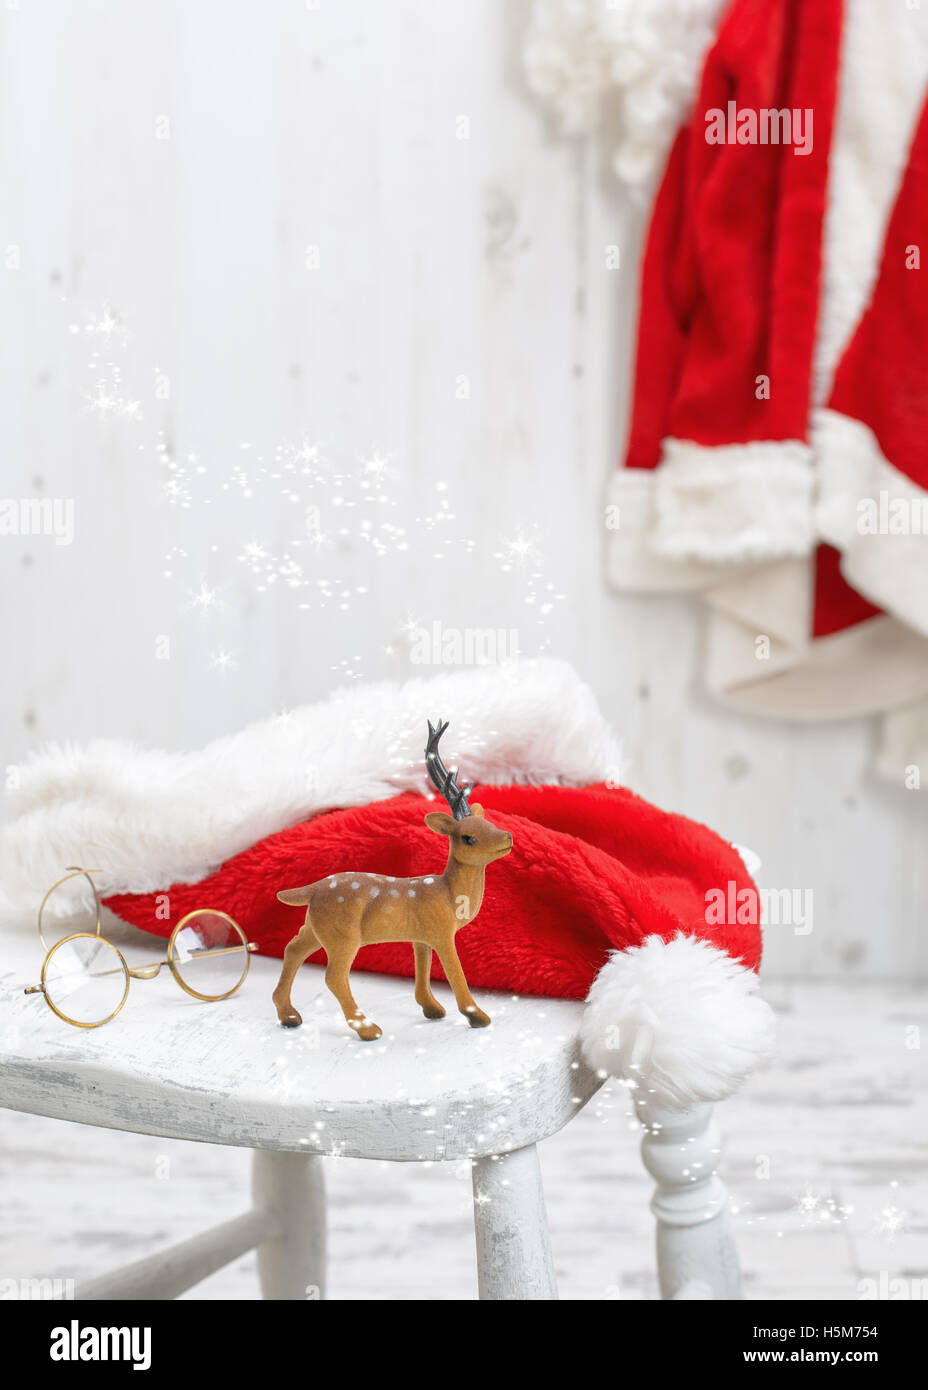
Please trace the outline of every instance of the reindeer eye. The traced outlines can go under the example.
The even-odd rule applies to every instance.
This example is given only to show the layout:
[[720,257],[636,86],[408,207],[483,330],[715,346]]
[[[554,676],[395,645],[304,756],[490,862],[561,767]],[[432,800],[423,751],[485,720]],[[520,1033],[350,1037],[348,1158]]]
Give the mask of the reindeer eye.
[[468,835],[462,835],[462,842],[467,845],[476,845],[477,841],[476,837]]

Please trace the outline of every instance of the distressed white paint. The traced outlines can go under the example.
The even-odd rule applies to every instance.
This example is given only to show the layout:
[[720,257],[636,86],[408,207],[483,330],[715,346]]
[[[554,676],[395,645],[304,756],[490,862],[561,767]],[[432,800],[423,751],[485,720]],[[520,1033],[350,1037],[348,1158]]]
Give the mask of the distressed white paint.
[[657,1220],[657,1259],[661,1296],[666,1299],[736,1299],[741,1297],[740,1270],[728,1212],[728,1193],[717,1172],[721,1146],[711,1107],[703,1107],[683,1115],[660,1111],[643,1100],[637,1108],[644,1127],[641,1151],[645,1166],[657,1182],[651,1205]]
[[169,1300],[175,1298],[264,1241],[276,1243],[279,1238],[279,1222],[276,1212],[256,1209],[144,1259],[78,1286],[74,1298],[81,1301],[144,1300]]
[[314,1155],[256,1150],[253,1157],[252,1188],[256,1208],[272,1213],[279,1228],[276,1238],[261,1243],[258,1252],[258,1268],[262,1296],[266,1299],[294,1301],[315,1301],[325,1296],[326,1278],[326,1217],[323,1160]]
[[[40,996],[22,994],[41,956],[34,933],[25,920],[4,923],[5,958],[0,976],[0,1005],[6,1025],[0,1084],[0,1106],[104,1127],[253,1148],[252,1212],[78,1289],[77,1297],[174,1297],[257,1244],[260,1285],[265,1298],[298,1301],[325,1296],[326,1218],[321,1154],[403,1160],[474,1158],[474,1211],[480,1296],[486,1299],[555,1297],[535,1141],[561,1129],[602,1084],[580,1060],[577,1029],[582,1004],[486,994],[495,1022],[479,1032],[452,1015],[439,1024],[424,1021],[412,998],[412,982],[359,973],[355,988],[385,1030],[379,1042],[364,1045],[347,1034],[318,967],[304,967],[297,982],[305,1022],[299,1030],[281,1030],[270,1000],[278,963],[257,957],[239,994],[216,1005],[196,1004],[165,975],[132,992],[120,1016],[100,1029],[78,1030],[56,1019]],[[157,944],[145,939],[126,949],[136,964],[158,956]]]
[[479,1296],[481,1300],[509,1300],[528,1301],[557,1299],[557,1293],[537,1148],[533,1144],[517,1150],[475,1160],[473,1167],[473,1184]]
[[[766,885],[814,892],[814,930],[770,929],[767,969],[791,976],[912,977],[928,969],[928,938],[918,927],[928,885],[924,793],[873,784],[868,724],[788,727],[722,712],[694,688],[703,617],[694,600],[615,597],[604,590],[600,549],[603,483],[622,446],[642,216],[624,206],[607,164],[612,141],[576,145],[554,138],[517,67],[528,3],[344,0],[315,7],[282,0],[198,0],[198,4],[50,2],[0,8],[0,177],[5,193],[0,252],[18,247],[19,269],[0,264],[0,494],[75,498],[75,544],[5,537],[0,545],[5,677],[0,690],[4,764],[41,740],[120,734],[178,749],[328,691],[350,666],[366,678],[416,673],[400,628],[409,611],[425,624],[515,630],[526,654],[544,645],[575,662],[628,742],[632,786],[664,806],[691,814],[762,854]],[[314,602],[318,577],[352,588],[350,607],[299,609],[304,593],[280,582],[262,594],[238,555],[250,539],[282,553],[301,532],[305,497],[292,504],[271,481],[243,496],[232,470],[306,434],[349,472],[375,447],[390,456],[388,519],[409,531],[409,549],[378,559],[355,530],[306,560]],[[528,569],[504,572],[495,556],[503,539],[537,523],[544,580],[567,597],[545,618],[527,602]],[[177,458],[199,456],[190,511],[166,504],[155,446],[161,430]],[[84,406],[112,360],[145,418],[98,421]],[[416,519],[435,511],[442,479],[457,518],[450,534],[477,542],[440,560],[436,534]],[[89,355],[99,339],[72,331],[109,303],[129,334]],[[188,603],[204,579],[221,602],[205,616]],[[320,524],[337,533],[340,521],[327,493]],[[225,648],[236,663],[224,676],[209,659]],[[605,247],[621,247],[621,271],[606,270]],[[157,397],[155,367],[170,378],[170,398]],[[170,638],[170,660],[155,657],[158,636]],[[319,246],[319,270],[307,269],[307,246]],[[456,397],[458,377],[470,378],[470,399]]]
[[[179,991],[168,976],[136,982],[118,1018],[98,1029],[78,1030],[54,1016],[41,997],[22,993],[42,955],[27,922],[3,923],[6,951],[0,976],[0,1008],[4,1022],[0,1106],[100,1127],[253,1148],[252,1212],[78,1289],[78,1297],[174,1297],[257,1244],[260,1285],[265,1298],[299,1301],[325,1296],[326,1221],[322,1155],[402,1160],[471,1159],[479,1296],[488,1300],[557,1298],[536,1144],[572,1120],[603,1083],[580,1060],[577,1036],[581,1003],[481,995],[493,1017],[491,1028],[475,1031],[452,1015],[438,1023],[421,1020],[409,982],[359,973],[356,989],[385,1031],[376,1043],[362,1044],[347,1033],[325,989],[321,967],[304,966],[297,982],[305,1022],[299,1030],[281,1030],[270,1003],[277,963],[257,957],[239,994],[216,1005],[202,1004]],[[737,1262],[717,1233],[725,1198],[714,1168],[718,1144],[706,1112],[685,1118],[650,1114],[644,1161],[659,1183],[653,1207],[658,1220],[658,1256],[663,1296],[671,1297],[698,1272],[720,1297],[736,1296],[726,1260]],[[157,945],[147,939],[125,948],[135,965],[158,957]]]

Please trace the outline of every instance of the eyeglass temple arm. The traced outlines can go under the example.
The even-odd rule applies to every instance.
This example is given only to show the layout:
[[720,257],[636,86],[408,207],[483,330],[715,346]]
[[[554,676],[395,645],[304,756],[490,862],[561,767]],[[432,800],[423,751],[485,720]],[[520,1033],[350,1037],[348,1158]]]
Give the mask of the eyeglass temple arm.
[[74,877],[84,876],[90,885],[94,896],[96,918],[95,933],[99,937],[101,928],[101,903],[98,891],[91,875],[101,873],[100,869],[87,869],[76,865],[66,866],[66,873],[52,885],[46,893],[38,909],[37,924],[38,935],[43,948],[48,952],[49,948],[42,931],[43,912],[48,901],[57,888]]
[[[156,977],[163,966],[170,963],[167,959],[141,967],[126,967],[130,977],[140,979],[152,979]],[[242,949],[241,947],[229,947],[212,949],[200,952],[190,958],[195,959],[200,959],[206,956],[219,956],[233,953]],[[115,968],[110,970],[94,972],[95,976],[99,976],[119,973],[119,969]],[[258,949],[257,944],[248,942],[244,948],[251,953]],[[37,989],[41,990],[40,985]]]
[[[163,966],[171,963],[166,959],[148,966],[132,968],[127,966],[129,975],[134,978],[145,979],[155,978]],[[214,957],[234,953],[243,949],[239,946],[210,949],[193,953],[190,959],[201,959],[207,956]],[[245,949],[250,953],[257,951],[258,947],[256,943],[249,942],[245,944]]]
[[[154,978],[162,966],[171,963],[167,958],[155,964],[145,967],[129,968],[129,975],[139,978]],[[201,951],[191,953],[190,959],[201,959],[208,956],[212,957],[235,953],[242,950],[242,946],[232,946],[224,948],[211,948]],[[257,943],[246,942],[244,948],[247,952],[254,953],[259,949]]]

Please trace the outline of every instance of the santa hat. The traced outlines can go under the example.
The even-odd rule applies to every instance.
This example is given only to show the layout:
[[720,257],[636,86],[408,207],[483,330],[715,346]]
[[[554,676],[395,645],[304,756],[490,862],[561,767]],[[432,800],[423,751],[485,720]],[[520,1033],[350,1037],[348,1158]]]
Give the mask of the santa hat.
[[923,519],[928,513],[928,479],[923,448],[928,367],[928,306],[918,245],[928,210],[928,14],[914,6],[874,7],[868,0],[732,0],[710,48],[684,124],[675,138],[654,207],[643,262],[635,392],[626,458],[609,485],[608,574],[618,588],[642,592],[700,591],[710,608],[706,681],[712,691],[743,709],[790,718],[830,718],[889,711],[894,720],[893,761],[917,761],[928,729],[928,578]]
[[[761,949],[758,896],[739,851],[701,825],[657,809],[620,787],[622,753],[586,687],[564,663],[541,660],[352,690],[220,740],[196,754],[163,754],[101,739],[84,749],[48,749],[22,766],[13,805],[21,814],[0,834],[0,873],[15,900],[35,904],[67,863],[99,868],[99,888],[108,906],[127,921],[163,936],[185,912],[210,904],[232,913],[267,954],[280,955],[299,924],[276,891],[350,867],[399,876],[427,873],[441,866],[442,846],[424,824],[427,785],[422,750],[426,713],[453,714],[447,753],[481,784],[480,801],[490,819],[513,833],[514,853],[487,873],[486,896],[480,914],[456,939],[470,986],[588,1000],[580,1036],[588,1065],[644,1088],[659,1104],[676,1108],[727,1096],[771,1049],[772,1015],[756,991]],[[355,967],[410,976],[413,958],[407,942],[364,947]]]

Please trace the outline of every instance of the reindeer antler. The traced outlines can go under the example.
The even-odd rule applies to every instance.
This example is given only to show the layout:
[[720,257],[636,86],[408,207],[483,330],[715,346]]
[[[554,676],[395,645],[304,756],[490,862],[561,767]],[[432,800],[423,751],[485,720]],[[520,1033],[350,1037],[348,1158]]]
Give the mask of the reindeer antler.
[[458,769],[454,768],[450,772],[445,768],[438,750],[438,744],[443,734],[449,726],[447,721],[443,722],[439,719],[436,727],[428,720],[429,737],[425,752],[426,765],[432,782],[448,803],[455,820],[459,821],[472,814],[467,799],[467,794],[473,787],[473,783],[465,782],[462,786],[457,783]]

